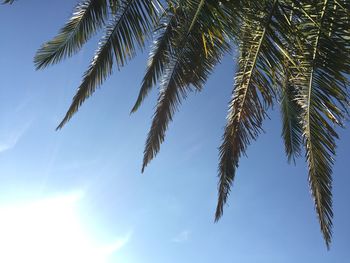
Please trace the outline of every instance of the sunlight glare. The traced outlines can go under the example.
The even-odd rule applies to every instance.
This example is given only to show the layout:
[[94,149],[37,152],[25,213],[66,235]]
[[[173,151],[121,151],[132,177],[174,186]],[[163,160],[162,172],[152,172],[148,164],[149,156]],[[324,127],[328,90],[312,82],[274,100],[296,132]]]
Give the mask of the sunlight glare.
[[77,201],[81,198],[81,193],[73,194],[44,199],[30,203],[2,206],[0,206],[0,262],[5,263],[21,263],[25,262],[46,263],[75,263],[79,262],[90,263],[106,263],[109,255],[123,246],[127,241],[128,237],[119,240],[114,244],[98,247],[88,234],[82,227],[76,208]]

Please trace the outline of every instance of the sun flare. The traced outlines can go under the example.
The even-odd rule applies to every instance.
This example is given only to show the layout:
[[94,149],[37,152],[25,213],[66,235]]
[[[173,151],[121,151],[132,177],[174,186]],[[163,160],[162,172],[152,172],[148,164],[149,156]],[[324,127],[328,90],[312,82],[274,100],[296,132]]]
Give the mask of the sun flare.
[[112,253],[117,250],[127,242],[128,237],[120,240],[111,245],[103,246],[96,245],[83,227],[77,212],[77,202],[80,198],[82,194],[71,194],[69,195],[59,196],[28,203],[12,205],[0,206],[0,262],[5,263],[21,263],[25,262],[46,263],[75,263],[79,262],[90,263],[103,263],[107,262],[108,256]]

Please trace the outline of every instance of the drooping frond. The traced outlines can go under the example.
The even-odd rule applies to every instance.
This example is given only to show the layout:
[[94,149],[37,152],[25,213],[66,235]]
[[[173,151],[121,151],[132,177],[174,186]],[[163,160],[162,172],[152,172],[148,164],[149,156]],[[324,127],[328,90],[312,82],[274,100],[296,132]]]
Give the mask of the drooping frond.
[[350,73],[349,17],[346,11],[338,6],[337,1],[349,8],[349,1],[343,1],[323,0],[311,5],[306,1],[301,1],[302,8],[300,29],[303,33],[305,55],[302,62],[302,70],[306,73],[298,78],[302,86],[297,102],[302,109],[302,123],[303,135],[309,172],[309,182],[321,228],[327,247],[330,245],[332,233],[332,168],[336,151],[336,140],[338,136],[333,125],[341,126],[347,112],[349,95],[347,89],[347,77]]
[[[167,20],[166,24],[162,24],[156,31],[158,33],[158,37],[154,43],[151,51],[147,67],[146,73],[142,81],[142,85],[136,102],[131,111],[132,112],[136,111],[151,89],[163,74],[171,56],[172,50],[171,42],[174,41],[176,27],[181,26],[178,21],[184,21],[182,16],[184,15],[183,7],[186,6],[180,2],[178,5],[172,4],[166,12],[167,14],[166,18]],[[214,1],[207,1],[207,6],[212,9],[215,8],[215,12],[208,16],[208,19],[214,19],[217,21],[223,21],[221,24],[221,33],[218,28],[216,28],[217,32],[211,32],[210,28],[206,28],[208,32],[203,32],[202,36],[198,36],[203,39],[204,48],[207,48],[207,43],[212,46],[214,37],[220,35],[221,40],[224,36],[224,32],[229,39],[234,39],[238,22],[237,11],[239,7],[239,3],[227,2],[218,5],[218,3]],[[201,28],[205,31],[205,27]]]
[[[223,54],[229,50],[229,46],[221,34],[217,29],[219,22],[212,18],[216,14],[215,12],[218,5],[210,5],[205,1],[186,1],[188,10],[187,11],[187,22],[181,24],[178,41],[173,43],[173,52],[171,60],[166,69],[161,84],[161,89],[156,110],[146,142],[142,171],[158,152],[165,136],[165,132],[169,123],[172,119],[173,115],[181,101],[191,89],[192,86],[199,90],[201,89],[212,69],[220,60]],[[212,33],[212,38],[213,44],[206,46],[203,40],[203,33],[202,28],[209,29]]]
[[171,55],[171,42],[174,36],[176,28],[178,25],[178,18],[180,11],[178,7],[176,11],[172,13],[173,7],[166,11],[166,15],[162,18],[166,21],[160,21],[160,25],[156,28],[155,33],[157,36],[152,46],[148,61],[146,72],[144,77],[142,83],[138,97],[131,111],[132,114],[137,110],[152,88],[156,84],[158,80],[163,74],[166,66],[169,62]]
[[56,129],[60,129],[66,124],[81,105],[95,90],[111,74],[114,60],[115,59],[118,68],[124,66],[128,59],[134,58],[137,47],[142,48],[146,39],[149,35],[153,25],[157,18],[157,13],[155,9],[155,2],[146,0],[125,0],[120,3],[118,11],[110,25],[108,26],[106,34],[100,43],[97,51],[88,69],[85,74],[71,105],[62,121]]
[[77,5],[72,16],[60,31],[58,35],[51,40],[44,44],[42,46],[37,52],[34,58],[34,62],[37,69],[41,69],[53,64],[57,63],[64,59],[73,55],[87,42],[91,36],[95,34],[98,29],[103,25],[107,15],[108,8],[108,4],[106,0],[87,0]]
[[255,140],[262,129],[262,122],[266,114],[265,109],[272,104],[274,94],[273,83],[275,82],[272,69],[279,69],[281,60],[283,56],[275,44],[278,39],[277,34],[279,25],[273,20],[278,11],[279,13],[278,4],[276,0],[264,7],[261,2],[245,8],[246,16],[243,21],[242,30],[240,38],[240,55],[238,69],[236,76],[232,100],[230,101],[227,119],[227,123],[223,137],[223,141],[219,150],[219,169],[218,202],[215,217],[216,222],[222,216],[224,207],[232,185],[241,155],[245,154],[247,146],[254,140]]
[[284,141],[285,150],[289,163],[292,159],[295,163],[295,158],[300,156],[301,151],[302,135],[302,130],[300,120],[300,114],[301,110],[299,106],[296,101],[297,91],[297,86],[293,84],[293,78],[296,77],[292,75],[291,65],[287,61],[284,69],[285,73],[283,81],[283,85],[280,92],[281,94],[280,98],[281,104],[282,126],[282,137]]
[[283,66],[281,77],[278,81],[280,98],[279,96],[281,110],[282,124],[282,137],[284,142],[286,154],[289,162],[293,161],[301,155],[302,135],[302,130],[300,118],[301,109],[297,102],[298,91],[299,89],[298,76],[303,73],[299,64],[299,60],[303,55],[303,50],[297,35],[297,29],[294,25],[295,21],[295,5],[289,1],[287,1],[281,5],[282,13],[279,13],[285,17],[279,17],[277,21],[285,21],[288,25],[283,26],[283,28],[288,28],[291,30],[285,30],[282,47],[285,48]]
[[[156,110],[146,142],[142,167],[142,172],[143,172],[148,163],[153,159],[160,149],[160,145],[163,141],[165,136],[165,132],[169,122],[172,120],[172,117],[177,107],[181,100],[181,96],[185,98],[189,84],[184,82],[182,78],[184,74],[185,68],[179,66],[186,52],[186,48],[191,40],[197,41],[191,35],[194,26],[204,5],[204,0],[200,0],[197,7],[194,10],[190,8],[190,13],[193,16],[191,20],[187,22],[187,29],[184,30],[185,34],[180,34],[179,46],[177,46],[170,64],[166,70],[165,76],[162,81],[162,88],[159,97]],[[186,27],[186,24],[182,25]]]

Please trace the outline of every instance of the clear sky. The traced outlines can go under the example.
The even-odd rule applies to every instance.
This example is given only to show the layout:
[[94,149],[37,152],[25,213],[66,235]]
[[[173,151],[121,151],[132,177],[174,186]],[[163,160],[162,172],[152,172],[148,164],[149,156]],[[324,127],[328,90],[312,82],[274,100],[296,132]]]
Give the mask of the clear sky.
[[[238,262],[243,263],[293,263],[297,262],[340,263],[349,262],[350,226],[348,161],[350,141],[349,130],[342,130],[334,173],[334,234],[331,250],[327,251],[319,227],[308,186],[306,166],[304,159],[298,160],[296,166],[287,164],[281,139],[279,110],[277,105],[264,126],[266,132],[248,149],[248,158],[242,158],[230,198],[222,219],[214,225],[214,213],[216,204],[218,148],[225,123],[226,111],[232,88],[235,60],[228,56],[217,68],[202,93],[193,93],[183,104],[170,127],[159,155],[147,168],[144,174],[140,173],[144,142],[149,128],[156,98],[156,89],[136,114],[130,116],[129,112],[136,98],[146,63],[147,51],[111,77],[84,105],[63,130],[56,132],[55,128],[67,109],[97,44],[97,38],[92,40],[79,54],[61,64],[36,72],[32,62],[36,49],[52,37],[69,17],[76,1],[31,1],[19,0],[12,6],[0,6],[0,237],[0,261],[18,263],[21,254],[29,263],[50,258],[51,262],[188,263]],[[34,248],[29,252],[23,249],[29,246]],[[70,249],[72,257],[67,259]]]

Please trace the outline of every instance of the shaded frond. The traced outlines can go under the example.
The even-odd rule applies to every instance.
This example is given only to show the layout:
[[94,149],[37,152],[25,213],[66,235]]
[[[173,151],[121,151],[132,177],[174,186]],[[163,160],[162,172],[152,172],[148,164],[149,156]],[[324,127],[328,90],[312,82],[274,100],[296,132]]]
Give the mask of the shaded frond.
[[280,87],[279,91],[280,97],[280,103],[282,122],[282,137],[284,142],[285,150],[288,160],[288,162],[295,161],[296,158],[300,156],[301,152],[302,138],[302,130],[300,117],[301,109],[297,102],[297,98],[299,89],[298,81],[297,80],[299,76],[304,74],[301,69],[299,58],[303,57],[303,50],[301,46],[300,39],[298,39],[297,29],[295,25],[294,25],[297,21],[295,17],[295,5],[287,0],[286,3],[281,5],[281,15],[283,16],[278,18],[279,21],[285,21],[289,26],[290,30],[285,33],[282,46],[285,50],[283,53],[285,56],[281,78],[278,84]]
[[[166,69],[161,84],[161,89],[157,105],[156,111],[153,117],[151,128],[147,137],[142,168],[142,172],[158,152],[165,136],[165,132],[169,123],[172,119],[173,115],[181,101],[194,86],[199,91],[207,79],[213,68],[220,60],[223,54],[229,50],[229,46],[224,39],[220,39],[215,19],[212,19],[218,5],[214,7],[202,0],[200,1],[188,1],[188,14],[187,23],[181,25],[186,28],[180,28],[179,37],[177,42],[173,43],[173,52],[171,60]],[[206,49],[202,40],[202,28],[210,29],[213,33],[213,45]]]
[[[167,10],[167,23],[160,26],[156,31],[160,31],[159,35],[153,45],[148,62],[146,73],[142,81],[142,85],[136,102],[131,111],[131,112],[135,112],[138,108],[151,89],[156,84],[160,77],[164,72],[166,66],[169,62],[173,48],[172,44],[176,29],[179,25],[179,21],[183,21],[184,10],[185,4],[173,5]],[[226,38],[234,39],[237,32],[238,22],[239,21],[238,16],[239,3],[227,2],[220,4],[216,1],[206,1],[207,9],[215,9],[215,13],[210,11],[210,15],[207,16],[207,19],[213,19],[218,22],[222,21],[220,25],[221,28],[216,27],[217,32],[211,32],[211,28],[203,25],[200,29],[204,30],[201,37],[205,48],[207,48],[206,42],[213,45],[213,38],[218,37],[222,40]],[[204,17],[200,18],[203,20]]]
[[283,57],[275,45],[276,38],[274,24],[274,17],[278,9],[278,1],[263,7],[259,3],[253,9],[251,5],[245,9],[246,15],[243,21],[242,29],[240,39],[240,55],[238,69],[235,80],[233,96],[230,102],[225,130],[222,143],[219,150],[219,167],[218,202],[215,215],[215,221],[219,220],[223,213],[223,209],[230,191],[235,175],[239,160],[242,154],[245,154],[247,146],[255,139],[261,131],[262,122],[266,114],[266,108],[272,104],[275,93],[273,89],[274,78],[272,69],[279,68],[279,62]]
[[107,15],[108,8],[108,4],[106,0],[87,0],[77,5],[72,16],[60,31],[58,35],[51,40],[44,44],[42,46],[37,52],[34,58],[34,63],[37,69],[41,69],[53,64],[55,64],[66,58],[71,56],[78,52],[90,37],[95,34],[98,29],[103,25]]
[[[347,13],[337,6],[336,2],[331,0],[323,0],[312,6],[302,0],[304,21],[300,26],[302,31],[308,37],[304,42],[305,48],[302,63],[304,75],[298,79],[302,86],[298,99],[298,103],[302,109],[302,121],[303,135],[309,172],[309,182],[321,228],[327,247],[330,245],[332,233],[332,219],[333,215],[332,206],[332,167],[334,162],[337,134],[333,125],[341,126],[344,119],[347,114],[348,102],[347,77],[350,73],[350,64],[349,21]],[[346,1],[340,1],[347,5]]]
[[147,0],[125,0],[120,3],[118,11],[110,25],[107,27],[107,31],[104,37],[100,43],[97,51],[88,69],[85,74],[71,105],[62,121],[56,129],[62,128],[69,120],[81,105],[110,74],[111,74],[114,60],[115,59],[118,68],[123,66],[128,60],[134,57],[137,47],[142,48],[152,28],[153,23],[156,21],[158,13],[155,10],[155,3]]
[[281,95],[280,99],[281,103],[282,127],[282,137],[284,141],[285,150],[289,163],[292,159],[295,163],[295,158],[299,157],[301,152],[302,130],[300,120],[300,115],[301,111],[300,106],[296,103],[297,90],[297,86],[293,85],[293,78],[291,67],[286,61],[285,68],[285,73],[283,81],[283,85],[281,88]]
[[180,11],[175,9],[175,12],[172,12],[172,9],[168,9],[167,13],[163,19],[166,20],[162,23],[155,29],[155,34],[158,35],[152,46],[148,61],[146,72],[144,76],[138,97],[131,111],[132,114],[137,110],[152,88],[156,84],[158,80],[163,74],[166,66],[169,62],[171,55],[171,49],[172,47],[171,42],[174,36],[176,28],[178,25],[178,18]]

